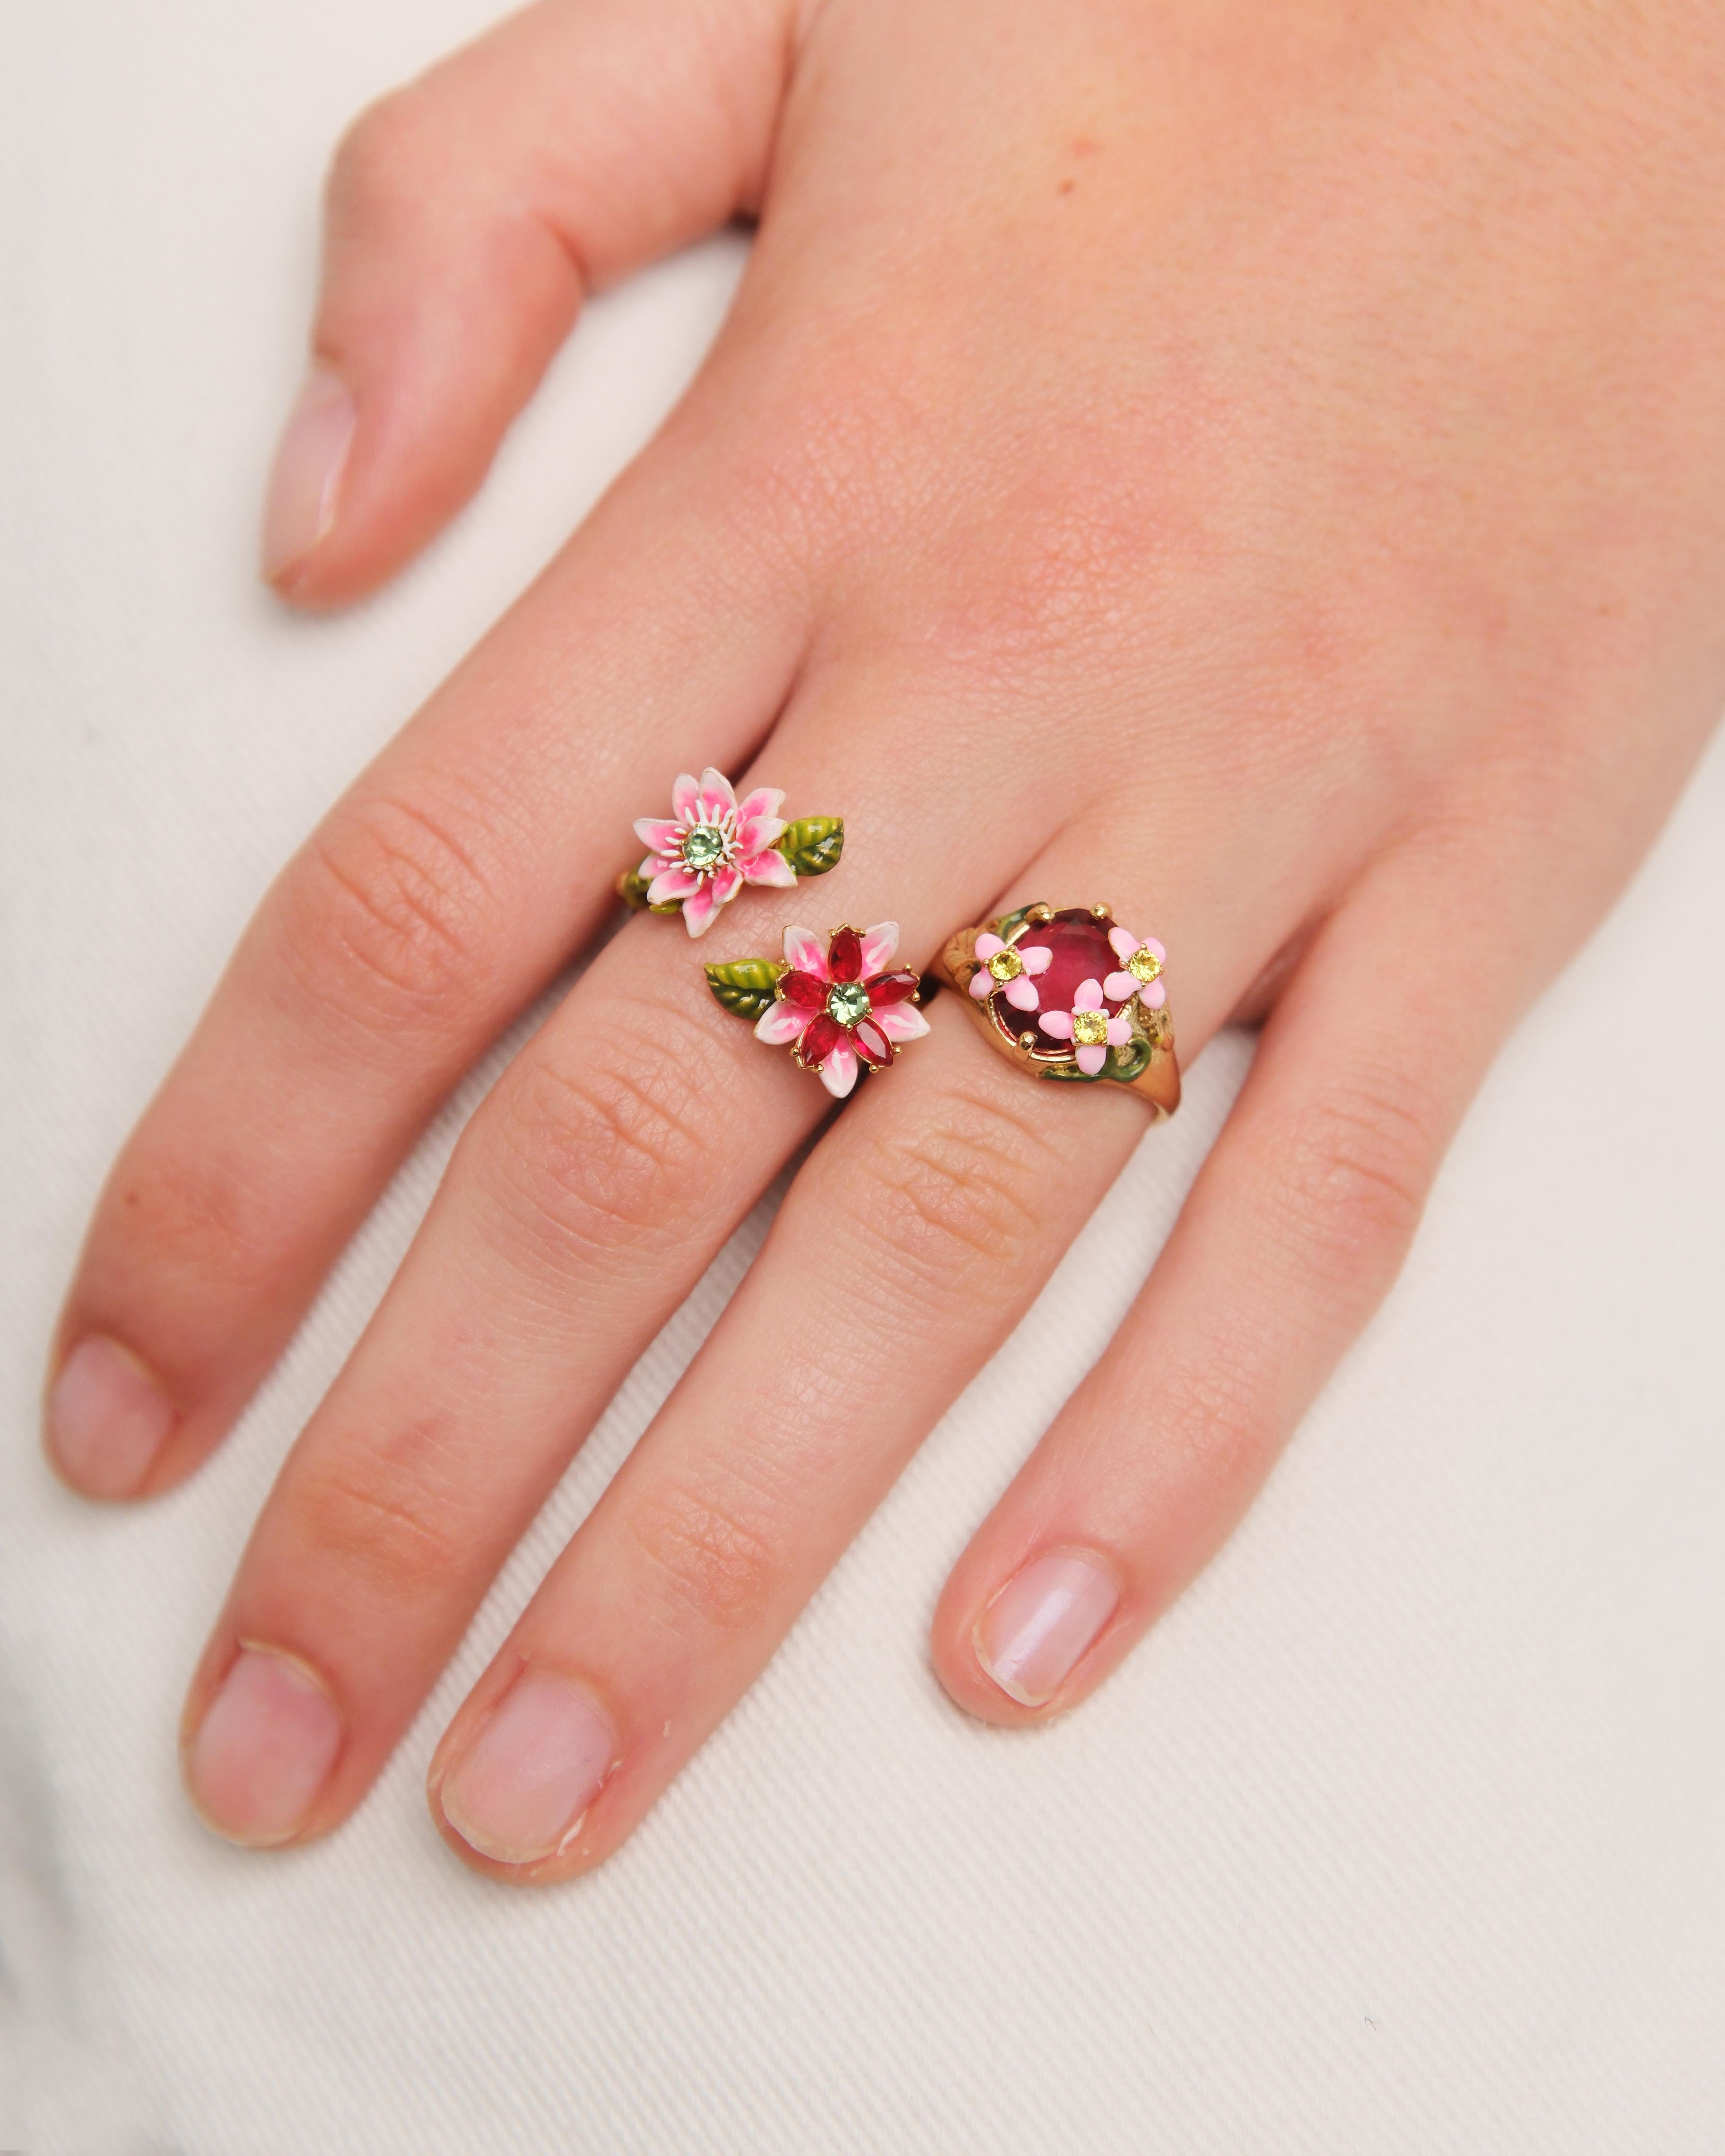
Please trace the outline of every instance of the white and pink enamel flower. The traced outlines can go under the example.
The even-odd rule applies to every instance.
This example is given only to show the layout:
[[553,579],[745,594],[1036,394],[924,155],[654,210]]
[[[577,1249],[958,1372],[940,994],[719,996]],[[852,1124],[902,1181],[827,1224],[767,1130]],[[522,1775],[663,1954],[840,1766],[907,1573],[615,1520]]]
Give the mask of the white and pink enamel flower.
[[912,972],[887,970],[899,940],[897,923],[883,922],[860,932],[840,927],[825,945],[806,927],[787,927],[783,941],[786,969],[777,982],[777,999],[756,1023],[756,1036],[770,1045],[793,1045],[797,1059],[807,1069],[816,1070],[830,1094],[841,1100],[852,1091],[862,1065],[878,1070],[891,1062],[898,1045],[928,1033],[928,1024],[910,1000],[916,992],[919,978]]
[[1034,978],[1046,970],[1051,962],[1051,952],[1043,947],[1019,948],[1009,945],[996,934],[986,932],[977,937],[973,951],[979,968],[969,983],[969,994],[980,1002],[999,992],[1014,1009],[1028,1013],[1038,1010],[1040,995]]
[[1110,1048],[1125,1046],[1132,1038],[1132,1024],[1123,1013],[1110,1016],[1106,1009],[1103,984],[1093,978],[1081,982],[1075,991],[1070,1011],[1049,1010],[1040,1013],[1038,1022],[1042,1030],[1058,1040],[1074,1042],[1077,1067],[1086,1076],[1095,1076],[1102,1070]]
[[698,937],[711,926],[719,910],[747,884],[789,887],[797,881],[795,871],[774,844],[788,826],[777,813],[784,797],[778,789],[758,788],[739,803],[729,780],[710,767],[698,781],[688,773],[679,776],[673,788],[671,819],[639,819],[634,826],[637,837],[651,850],[638,871],[648,881],[647,901],[650,906],[680,902],[689,934]]
[[1145,1009],[1160,1009],[1166,1001],[1166,988],[1161,977],[1167,954],[1164,947],[1155,938],[1138,939],[1117,925],[1108,931],[1108,940],[1124,969],[1108,975],[1102,986],[1106,998],[1117,1002],[1129,1002],[1135,994]]

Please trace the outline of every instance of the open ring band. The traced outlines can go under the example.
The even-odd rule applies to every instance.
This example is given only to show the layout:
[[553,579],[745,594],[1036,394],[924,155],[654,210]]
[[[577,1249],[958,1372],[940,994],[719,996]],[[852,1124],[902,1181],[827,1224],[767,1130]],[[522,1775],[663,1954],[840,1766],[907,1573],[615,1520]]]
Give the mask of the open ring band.
[[1116,1083],[1132,1089],[1163,1120],[1178,1106],[1181,1085],[1163,976],[1167,952],[1154,938],[1140,938],[1117,925],[1107,905],[1060,909],[1040,902],[953,934],[943,947],[936,972],[960,994],[990,1044],[1032,1076],[1067,1083]]

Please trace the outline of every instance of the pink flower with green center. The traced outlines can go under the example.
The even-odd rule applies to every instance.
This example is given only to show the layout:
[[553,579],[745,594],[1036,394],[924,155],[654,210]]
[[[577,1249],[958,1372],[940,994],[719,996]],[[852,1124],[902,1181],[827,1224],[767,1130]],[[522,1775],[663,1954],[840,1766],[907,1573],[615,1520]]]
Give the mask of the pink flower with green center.
[[841,1100],[853,1090],[862,1066],[881,1069],[892,1060],[897,1044],[927,1034],[929,1024],[911,1003],[919,979],[912,972],[886,970],[898,945],[898,925],[884,921],[860,932],[845,926],[835,931],[826,946],[807,928],[787,927],[783,944],[786,968],[776,984],[777,999],[755,1024],[756,1037],[770,1045],[793,1045],[797,1059],[807,1069],[817,1070],[829,1091]]
[[1055,1040],[1074,1042],[1077,1067],[1086,1076],[1095,1076],[1103,1070],[1109,1048],[1126,1046],[1132,1039],[1132,1024],[1123,1014],[1109,1014],[1106,1009],[1103,984],[1094,978],[1081,982],[1074,993],[1070,1011],[1049,1010],[1040,1013],[1038,1022],[1042,1030]]
[[775,844],[788,826],[777,813],[783,798],[780,789],[757,788],[739,803],[729,780],[710,767],[697,782],[691,774],[680,774],[673,788],[671,819],[641,819],[634,826],[637,837],[651,850],[638,871],[648,883],[647,901],[651,906],[679,902],[691,937],[704,934],[721,907],[748,884],[788,887],[795,885],[795,872]]

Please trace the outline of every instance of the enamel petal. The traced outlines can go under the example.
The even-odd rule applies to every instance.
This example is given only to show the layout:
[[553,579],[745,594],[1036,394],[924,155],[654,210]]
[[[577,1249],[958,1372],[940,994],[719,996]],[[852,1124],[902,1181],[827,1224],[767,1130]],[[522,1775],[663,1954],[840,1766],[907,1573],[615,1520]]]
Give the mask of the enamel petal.
[[696,815],[699,795],[699,785],[693,775],[686,773],[677,777],[672,789],[672,805],[674,815],[681,823],[685,824],[693,821]]
[[810,974],[824,983],[831,979],[827,963],[825,943],[805,927],[788,926],[784,932],[783,947],[785,963],[794,970]]
[[855,1087],[859,1072],[859,1062],[854,1050],[845,1042],[833,1049],[821,1064],[820,1075],[823,1084],[835,1098],[846,1098]]
[[1034,980],[1026,975],[1021,975],[1007,984],[1004,990],[1005,999],[1015,1009],[1026,1012],[1034,1011],[1040,1004],[1040,993]]
[[899,939],[899,925],[893,921],[876,923],[862,932],[862,973],[865,978],[886,969],[896,951]]
[[794,886],[797,880],[794,871],[784,856],[768,846],[762,850],[743,859],[737,864],[743,876],[750,884],[785,888]]
[[889,1040],[901,1042],[922,1037],[930,1031],[929,1023],[920,1010],[907,1003],[881,1007],[875,1011],[873,1022]]
[[762,1016],[754,1028],[756,1038],[770,1045],[785,1045],[799,1039],[816,1014],[786,1002],[775,1002]]
[[1088,1076],[1094,1076],[1102,1070],[1106,1056],[1106,1049],[1101,1045],[1092,1044],[1078,1047],[1076,1060],[1081,1071]]

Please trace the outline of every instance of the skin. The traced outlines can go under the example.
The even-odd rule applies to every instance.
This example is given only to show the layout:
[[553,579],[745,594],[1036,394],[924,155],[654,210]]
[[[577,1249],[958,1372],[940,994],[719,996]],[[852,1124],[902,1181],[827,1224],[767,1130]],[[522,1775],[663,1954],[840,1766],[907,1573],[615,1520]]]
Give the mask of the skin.
[[[979,1527],[940,1599],[932,1653],[951,1697],[989,1722],[1032,1724],[1085,1699],[1217,1549],[1400,1265],[1446,1144],[1506,1030],[1589,933],[1666,817],[1725,695],[1725,16],[1698,0],[1579,8],[1530,0],[543,0],[362,116],[336,157],[315,352],[350,386],[359,416],[331,529],[275,579],[293,604],[339,606],[395,571],[469,495],[588,290],[741,212],[760,232],[732,318],[680,409],[536,583],[335,808],[276,883],[101,1196],[54,1352],[107,1335],[156,1375],[172,1430],[131,1495],[172,1487],[218,1444],[379,1191],[462,1070],[608,919],[634,816],[664,815],[671,775],[709,763],[848,821],[845,861],[824,883],[743,896],[700,944],[645,916],[611,940],[475,1114],[398,1278],[280,1473],[191,1687],[188,1743],[244,1640],[295,1657],[337,1710],[340,1744],[286,1840],[336,1828],[377,1774],[515,1541],[637,1357],[789,1153],[822,1131],[728,1312],[457,1714],[432,1766],[433,1815],[464,1860],[501,1878],[558,1880],[602,1862],[745,1690],[916,1445],[1027,1307],[1146,1128],[1143,1107],[1117,1090],[1035,1086],[986,1051],[949,996],[897,1065],[844,1108],[707,998],[697,965],[776,949],[784,922],[900,921],[901,963],[925,966],[954,927],[1029,901],[1091,901],[1163,942],[1183,1059],[1234,1014],[1264,1023],[1255,1066],[1158,1265],[1111,1347]],[[442,1784],[522,1672],[561,1672],[599,1702],[617,1738],[611,1773],[565,1847],[521,1865],[481,1855],[444,1817]],[[1091,1551],[1120,1589],[1113,1615],[1048,1702],[1022,1705],[978,1661],[977,1619],[1024,1562],[1052,1548]]]

